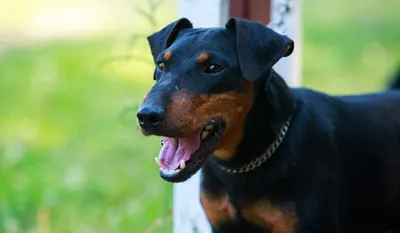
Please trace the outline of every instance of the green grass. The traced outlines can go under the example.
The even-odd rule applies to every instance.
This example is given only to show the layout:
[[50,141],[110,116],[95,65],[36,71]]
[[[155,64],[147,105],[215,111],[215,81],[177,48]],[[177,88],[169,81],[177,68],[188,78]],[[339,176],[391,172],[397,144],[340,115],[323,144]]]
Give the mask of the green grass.
[[[170,186],[159,178],[154,158],[158,152],[159,141],[155,138],[144,139],[138,132],[133,118],[136,107],[145,93],[150,83],[143,82],[143,77],[151,77],[151,65],[137,62],[121,61],[101,65],[99,61],[108,56],[107,52],[111,49],[111,40],[75,42],[60,42],[29,48],[18,48],[10,50],[0,58],[0,137],[2,145],[0,152],[0,232],[45,232],[45,227],[50,227],[53,232],[142,232],[158,218],[168,220],[168,209],[171,204]],[[126,120],[120,121],[120,113],[126,106],[134,109],[126,115]],[[130,66],[132,71],[119,76],[115,68]],[[146,49],[141,52],[150,53]]]
[[[12,233],[87,232],[143,232],[160,221],[166,225],[160,229],[148,232],[171,232],[171,217],[168,213],[171,204],[171,186],[160,179],[154,159],[159,149],[159,140],[155,138],[145,138],[139,134],[135,124],[134,113],[142,97],[151,84],[152,65],[143,61],[118,60],[105,64],[100,62],[109,57],[115,45],[113,37],[80,41],[61,41],[31,46],[17,47],[1,51],[0,56],[0,232]],[[391,73],[400,63],[400,16],[395,9],[400,9],[400,1],[389,0],[384,3],[357,1],[304,0],[303,85],[332,93],[356,93],[384,89]],[[147,43],[143,40],[135,50],[135,54],[151,59]],[[119,116],[125,107],[131,108],[123,122]]]

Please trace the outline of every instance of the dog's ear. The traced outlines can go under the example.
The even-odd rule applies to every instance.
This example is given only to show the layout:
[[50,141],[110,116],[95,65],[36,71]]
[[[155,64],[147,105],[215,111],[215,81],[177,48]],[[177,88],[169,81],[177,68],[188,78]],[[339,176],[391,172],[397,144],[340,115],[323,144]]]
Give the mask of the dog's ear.
[[294,42],[289,38],[287,36],[281,35],[262,24],[239,18],[231,18],[226,24],[226,29],[235,31],[238,59],[239,64],[242,74],[247,81],[254,82],[263,76],[267,70],[271,69],[273,65],[279,61],[283,57],[287,57],[293,52],[294,46]]
[[182,18],[178,20],[171,23],[162,29],[147,37],[153,57],[154,62],[156,60],[159,53],[168,48],[173,42],[178,34],[182,29],[193,28],[192,23],[186,18]]

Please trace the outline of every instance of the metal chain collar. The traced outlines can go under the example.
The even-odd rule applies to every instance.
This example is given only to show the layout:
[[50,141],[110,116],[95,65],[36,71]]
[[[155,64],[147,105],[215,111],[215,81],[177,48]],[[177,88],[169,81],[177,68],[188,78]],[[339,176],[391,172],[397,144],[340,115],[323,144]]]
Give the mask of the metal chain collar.
[[291,4],[291,0],[278,0],[279,2],[277,5],[278,14],[277,19],[272,22],[268,24],[268,26],[277,32],[282,34],[286,34],[287,32],[287,22],[286,24],[287,18],[291,12],[292,7]]
[[235,169],[233,169],[227,168],[221,165],[219,165],[220,168],[225,171],[229,173],[237,174],[238,173],[245,173],[251,171],[260,166],[268,160],[275,152],[279,147],[284,139],[289,127],[291,120],[291,118],[289,118],[282,127],[280,131],[280,133],[276,140],[274,141],[262,155],[258,157],[246,164],[239,168]]

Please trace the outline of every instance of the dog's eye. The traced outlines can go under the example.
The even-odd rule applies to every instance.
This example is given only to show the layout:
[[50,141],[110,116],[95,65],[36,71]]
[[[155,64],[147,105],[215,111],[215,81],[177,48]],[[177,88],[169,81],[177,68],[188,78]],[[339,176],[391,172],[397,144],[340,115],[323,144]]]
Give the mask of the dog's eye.
[[214,74],[220,72],[224,69],[223,67],[217,64],[212,64],[208,66],[203,72],[209,74]]
[[166,65],[162,62],[161,62],[157,64],[158,69],[162,71],[163,69],[164,71],[165,66]]

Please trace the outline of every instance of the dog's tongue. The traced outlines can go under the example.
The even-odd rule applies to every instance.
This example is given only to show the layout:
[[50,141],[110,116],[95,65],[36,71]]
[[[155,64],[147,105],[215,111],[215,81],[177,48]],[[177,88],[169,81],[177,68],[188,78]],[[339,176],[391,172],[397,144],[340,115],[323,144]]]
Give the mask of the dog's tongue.
[[172,138],[164,137],[162,138],[163,142],[163,146],[159,154],[160,164],[162,168],[170,170],[174,170],[178,168],[182,160],[187,161],[189,160],[191,155],[199,148],[200,144],[200,139],[198,134],[197,134],[183,138]]

